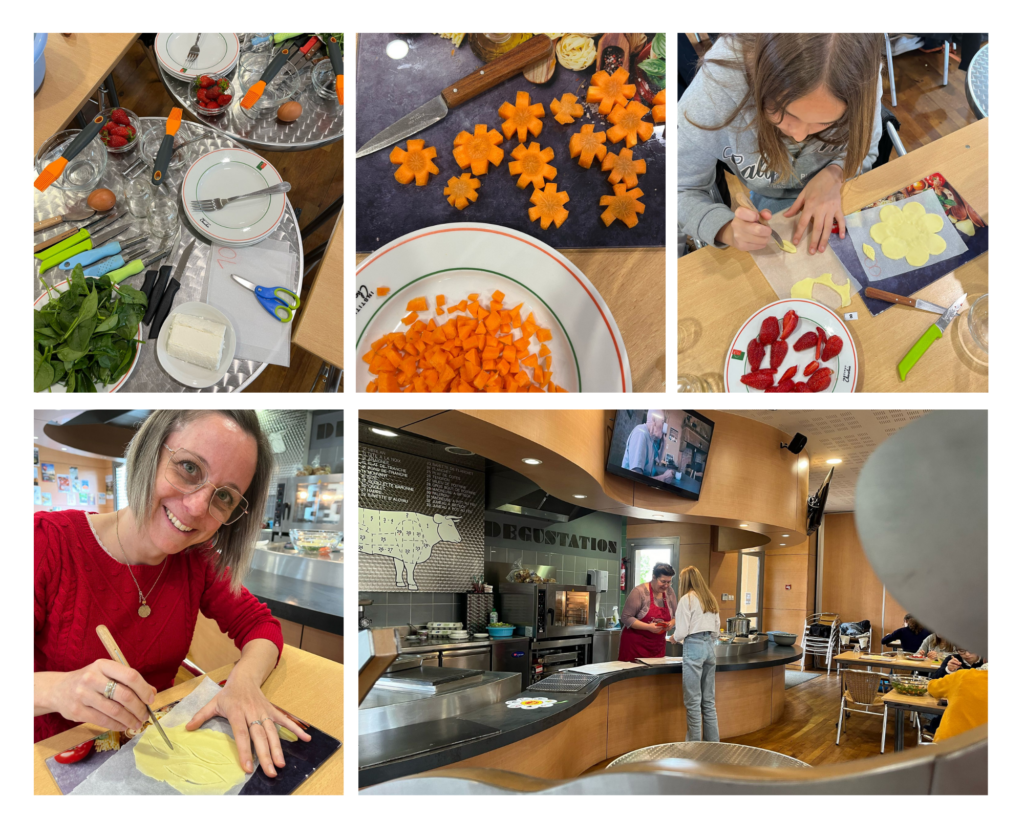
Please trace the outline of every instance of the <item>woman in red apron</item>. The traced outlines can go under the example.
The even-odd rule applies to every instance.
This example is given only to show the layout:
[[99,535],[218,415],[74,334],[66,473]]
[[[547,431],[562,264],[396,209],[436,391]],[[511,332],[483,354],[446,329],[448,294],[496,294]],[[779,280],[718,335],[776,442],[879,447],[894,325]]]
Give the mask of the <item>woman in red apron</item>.
[[623,613],[623,633],[621,637],[618,657],[619,661],[632,662],[639,658],[664,658],[666,645],[665,633],[674,626],[675,595],[671,587],[671,580],[675,573],[670,564],[658,563],[653,569],[651,582],[635,587],[627,598]]

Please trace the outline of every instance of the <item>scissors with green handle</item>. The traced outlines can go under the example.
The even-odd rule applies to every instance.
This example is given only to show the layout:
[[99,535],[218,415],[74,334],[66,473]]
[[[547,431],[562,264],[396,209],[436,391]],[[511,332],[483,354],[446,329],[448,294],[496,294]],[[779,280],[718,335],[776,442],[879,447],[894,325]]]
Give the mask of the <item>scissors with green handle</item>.
[[292,291],[283,287],[274,288],[259,286],[233,273],[230,277],[244,287],[252,291],[264,309],[280,322],[285,323],[292,321],[293,313],[299,308],[301,303],[299,297]]

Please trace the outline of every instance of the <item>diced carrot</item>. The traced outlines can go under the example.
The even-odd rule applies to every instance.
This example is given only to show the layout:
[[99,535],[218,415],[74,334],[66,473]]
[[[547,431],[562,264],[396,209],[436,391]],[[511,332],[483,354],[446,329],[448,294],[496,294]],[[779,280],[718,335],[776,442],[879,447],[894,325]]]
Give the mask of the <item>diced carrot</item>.
[[376,393],[378,390],[378,386],[377,379],[373,379],[367,386],[367,393]]
[[446,297],[443,295],[438,295],[435,297],[436,307],[443,307],[446,302]]
[[406,325],[411,325],[415,321],[416,321],[418,317],[416,313],[410,313],[402,319],[402,323]]
[[380,297],[386,296],[390,291],[390,287],[377,287],[376,290],[376,295]]
[[501,291],[496,289],[492,295],[492,301],[503,302],[506,295]]
[[544,344],[542,342],[538,355],[541,357],[549,356],[551,352],[549,348]]
[[551,340],[552,336],[551,331],[542,327],[537,330],[537,337],[540,342],[546,342]]
[[445,310],[441,307],[436,307],[435,311],[438,316],[441,316],[445,314]]
[[426,311],[428,308],[426,297],[418,297],[409,301],[406,309],[412,311]]
[[471,293],[468,297],[469,300],[475,302],[479,300],[479,294],[477,293]]
[[522,365],[526,367],[533,368],[537,368],[539,365],[537,354],[533,354],[522,360]]

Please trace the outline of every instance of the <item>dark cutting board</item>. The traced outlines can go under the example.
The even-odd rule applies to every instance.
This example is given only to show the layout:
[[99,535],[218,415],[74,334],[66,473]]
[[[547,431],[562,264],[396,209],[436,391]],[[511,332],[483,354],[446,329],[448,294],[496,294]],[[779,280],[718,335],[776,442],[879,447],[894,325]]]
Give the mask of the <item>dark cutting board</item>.
[[[551,100],[572,92],[582,104],[597,63],[581,73],[557,65],[552,79],[542,86],[528,82],[521,74],[449,112],[446,118],[416,135],[438,150],[434,161],[440,172],[426,186],[400,185],[394,177],[395,166],[389,161],[390,147],[356,160],[356,252],[371,252],[409,232],[443,223],[484,222],[519,230],[558,248],[621,247],[665,247],[665,124],[657,124],[652,138],[633,147],[633,159],[645,159],[648,171],[638,179],[646,210],[632,230],[619,221],[606,228],[600,218],[599,198],[613,191],[597,161],[587,170],[569,156],[568,139],[585,124],[593,124],[598,132],[610,127],[595,105],[584,105],[586,115],[569,126],[556,122],[550,111]],[[450,42],[434,35],[363,34],[359,36],[357,62],[356,148],[394,122],[438,95],[442,89],[481,67],[466,40],[457,50]],[[529,91],[532,103],[541,102],[545,107],[544,127],[536,142],[555,151],[553,163],[558,172],[554,182],[571,197],[566,207],[570,214],[561,227],[544,230],[528,216],[533,185],[521,190],[507,168],[511,152],[519,143],[516,134],[501,143],[506,159],[480,178],[479,199],[460,212],[449,205],[443,191],[448,179],[466,172],[459,168],[452,154],[454,138],[463,129],[471,133],[478,122],[502,133],[498,109],[505,100],[514,104],[517,91]],[[392,60],[385,52],[386,44],[398,37],[408,42],[410,51],[403,60]],[[608,148],[618,154],[626,140]]]

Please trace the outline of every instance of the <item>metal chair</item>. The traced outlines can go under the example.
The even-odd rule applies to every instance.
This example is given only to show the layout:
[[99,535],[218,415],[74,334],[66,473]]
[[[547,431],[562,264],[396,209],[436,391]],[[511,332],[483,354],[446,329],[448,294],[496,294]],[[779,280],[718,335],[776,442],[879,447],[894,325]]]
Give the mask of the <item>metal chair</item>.
[[[803,648],[803,655],[801,661],[802,669],[806,671],[806,657],[811,656],[826,656],[826,677],[830,676],[831,664],[833,656],[838,653],[840,617],[837,613],[821,612],[810,615],[806,618],[802,644]],[[820,625],[829,626],[829,637],[811,635],[811,627]]]
[[[895,83],[895,79],[893,67],[893,57],[891,43],[891,37],[897,37],[902,35],[895,35],[883,34],[885,42],[887,66],[890,85],[891,102],[893,107],[897,106]],[[948,85],[948,71],[949,65],[950,43],[949,39],[944,39],[944,46],[943,86]]]
[[[884,753],[886,722],[886,712],[879,686],[885,675],[881,673],[846,669],[841,673],[842,696],[836,740],[836,745],[839,744],[844,725],[844,718],[848,720],[850,712],[862,713],[882,717],[882,752]],[[875,712],[874,708],[882,709]]]

